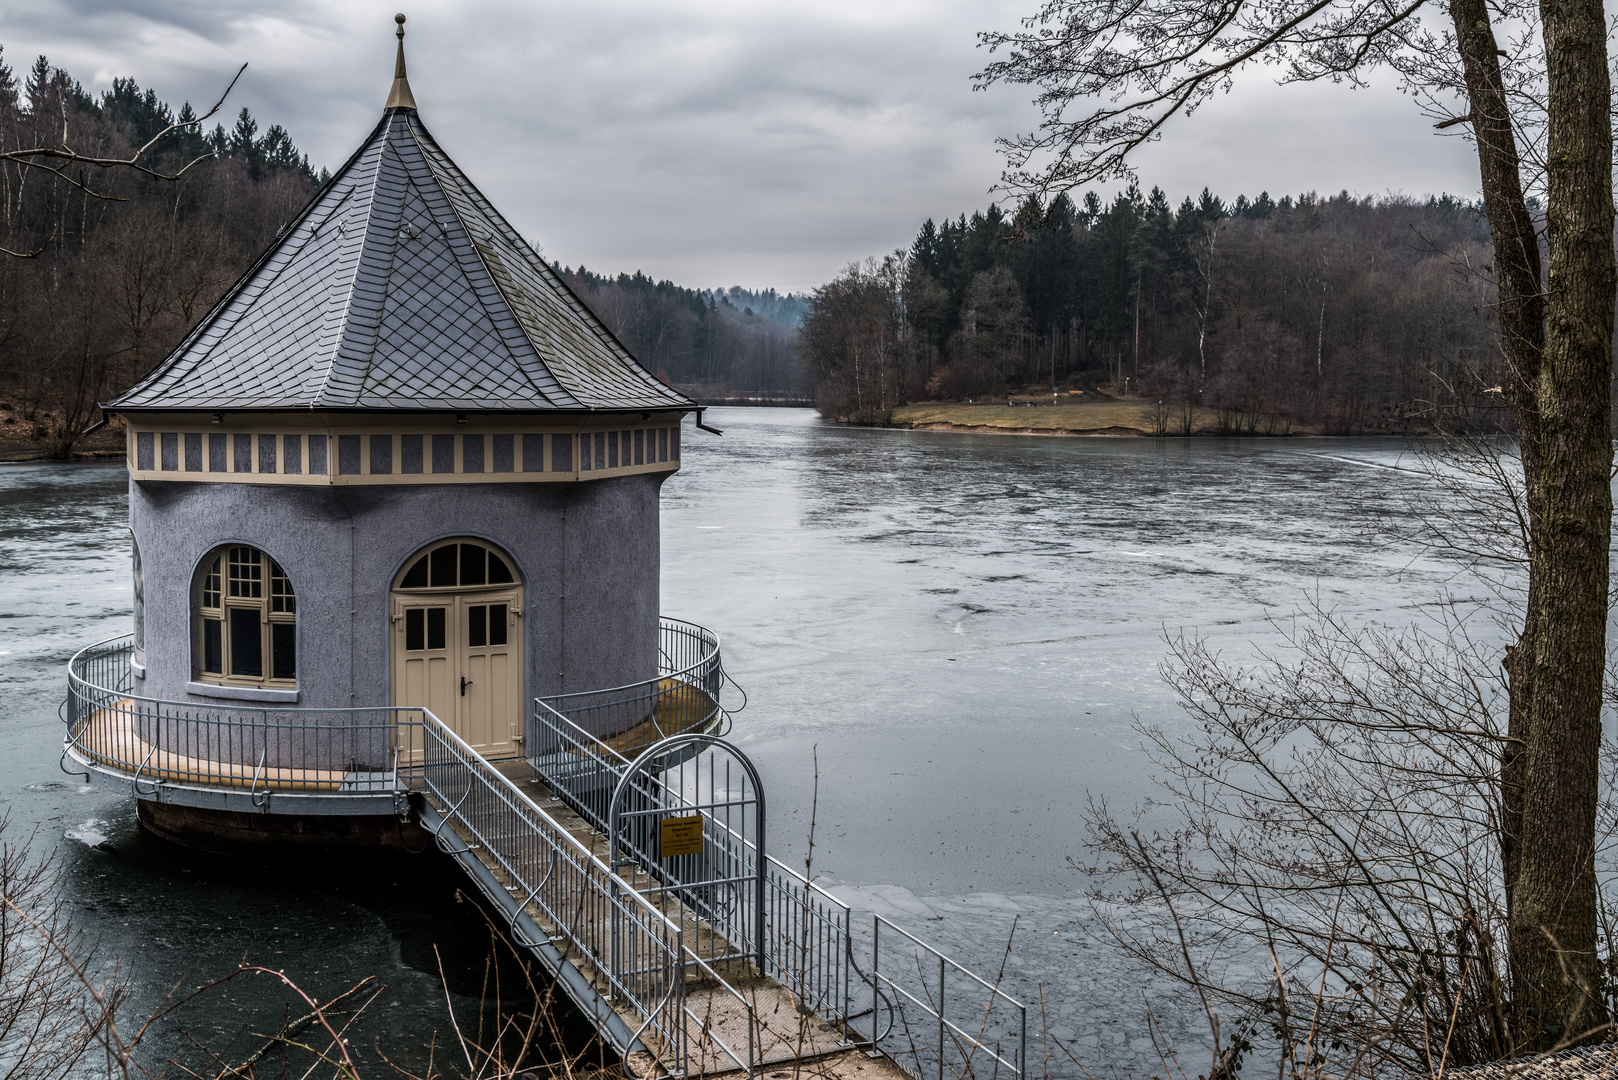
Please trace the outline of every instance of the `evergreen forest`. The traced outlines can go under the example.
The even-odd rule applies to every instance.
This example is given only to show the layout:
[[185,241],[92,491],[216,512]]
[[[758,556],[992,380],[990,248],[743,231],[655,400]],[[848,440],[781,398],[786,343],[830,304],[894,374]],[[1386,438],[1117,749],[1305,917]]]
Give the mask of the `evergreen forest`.
[[[248,109],[240,109],[232,124],[177,131],[155,147],[147,162],[154,171],[171,175],[195,161],[177,181],[161,180],[123,168],[58,178],[13,162],[0,162],[0,245],[13,252],[0,260],[0,451],[68,455],[81,445],[81,433],[98,419],[97,403],[115,396],[158,365],[330,177],[314,169],[280,124],[263,131]],[[638,273],[611,277],[556,267],[650,370],[706,399],[808,400],[796,351],[797,326],[808,299],[771,290],[692,290]],[[0,54],[0,142],[8,149],[57,145],[64,140],[85,156],[126,158],[170,125],[196,119],[190,102],[176,110],[130,78],[97,95],[42,56],[20,77]]]
[[[1478,207],[1453,198],[1241,197],[1228,204],[1206,190],[1173,206],[1162,190],[1130,187],[1106,204],[1093,193],[923,223],[911,248],[855,264],[809,296],[741,289],[695,290],[640,273],[609,275],[555,264],[555,269],[651,372],[703,401],[815,402],[825,415],[853,423],[885,423],[899,404],[1050,393],[1053,386],[1105,395],[1154,398],[1216,412],[1221,431],[1252,433],[1299,421],[1332,433],[1433,427],[1463,408],[1488,424],[1498,375],[1487,224]],[[326,181],[279,124],[265,129],[243,108],[231,124],[179,132],[156,146],[151,166],[168,173],[209,154],[172,183],[116,168],[76,181],[0,162],[0,245],[29,258],[0,257],[0,431],[52,453],[69,454],[103,402],[152,370]],[[0,138],[8,148],[58,144],[63,134],[83,154],[125,157],[172,123],[195,119],[191,103],[175,109],[128,78],[97,95],[41,56],[20,76],[0,58]]]
[[1223,433],[1277,432],[1299,421],[1328,434],[1440,427],[1460,409],[1491,424],[1490,389],[1499,384],[1487,223],[1478,207],[1451,197],[1260,196],[1227,203],[1207,190],[1174,206],[1162,190],[1130,186],[1107,204],[1092,192],[1076,202],[1063,195],[1045,204],[1030,198],[1008,215],[997,206],[943,223],[926,220],[909,250],[856,264],[813,294],[801,342],[822,413],[856,423],[884,423],[898,405],[923,400],[978,400],[1078,388],[1096,396],[1138,396],[1214,412]]
[[[158,180],[124,168],[58,178],[14,162],[0,162],[0,246],[29,257],[0,256],[0,423],[30,443],[59,455],[69,453],[96,414],[95,406],[143,376],[172,349],[324,182],[278,124],[261,133],[256,120],[243,108],[231,128],[181,130],[156,146],[148,162],[155,171],[171,173],[212,152],[176,181]],[[196,116],[189,102],[176,111],[128,78],[96,97],[41,55],[21,79],[0,55],[0,138],[7,149],[60,145],[64,140],[83,155],[126,158],[175,121],[188,122]]]
[[807,309],[808,298],[767,289],[755,291],[734,286],[722,291],[683,288],[666,279],[658,281],[640,272],[611,277],[555,264],[554,269],[647,369],[701,401],[808,403],[809,389],[797,349],[798,325]]

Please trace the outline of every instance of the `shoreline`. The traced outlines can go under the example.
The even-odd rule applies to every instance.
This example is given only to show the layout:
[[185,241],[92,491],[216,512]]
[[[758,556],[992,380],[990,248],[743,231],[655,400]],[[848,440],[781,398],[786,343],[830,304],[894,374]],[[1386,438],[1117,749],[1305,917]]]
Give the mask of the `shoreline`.
[[[885,424],[852,424],[848,425],[925,431],[1090,438],[1231,438],[1276,439],[1315,437],[1423,437],[1433,433],[1424,426],[1411,425],[1403,430],[1363,430],[1332,434],[1319,424],[1265,417],[1252,420],[1252,430],[1221,430],[1221,419],[1229,420],[1210,408],[1197,407],[1189,419],[1178,409],[1165,418],[1155,403],[1133,398],[1058,402],[1024,400],[1015,405],[935,402],[897,406]],[[1167,430],[1157,433],[1167,419]]]

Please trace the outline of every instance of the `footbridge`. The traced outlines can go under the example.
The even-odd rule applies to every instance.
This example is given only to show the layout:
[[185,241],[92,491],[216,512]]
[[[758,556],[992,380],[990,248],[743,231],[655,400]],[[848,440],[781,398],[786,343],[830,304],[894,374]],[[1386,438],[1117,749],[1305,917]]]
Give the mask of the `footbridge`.
[[336,710],[215,707],[143,698],[133,693],[131,638],[115,638],[84,648],[70,660],[63,767],[146,800],[267,815],[392,815],[421,824],[509,924],[511,940],[541,963],[637,1078],[795,1074],[810,1063],[819,1075],[870,1080],[1027,1077],[1026,1008],[1008,994],[880,916],[858,929],[847,903],[767,853],[768,808],[757,770],[727,737],[732,716],[721,703],[727,684],[716,636],[703,628],[665,618],[659,675],[631,686],[535,700],[524,722],[522,757],[488,761],[426,709],[385,707]]

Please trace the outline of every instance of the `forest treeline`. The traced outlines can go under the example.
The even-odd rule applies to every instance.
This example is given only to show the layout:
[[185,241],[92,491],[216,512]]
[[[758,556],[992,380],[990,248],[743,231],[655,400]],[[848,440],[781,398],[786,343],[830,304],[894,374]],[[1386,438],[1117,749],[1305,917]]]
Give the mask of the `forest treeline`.
[[[159,363],[322,186],[330,174],[315,170],[280,124],[263,131],[247,109],[240,109],[231,127],[218,123],[175,132],[156,146],[146,162],[156,172],[171,174],[208,154],[173,182],[122,168],[64,180],[13,162],[0,162],[0,246],[32,258],[0,255],[0,427],[49,452],[65,456],[97,416],[96,404],[115,396]],[[789,397],[808,394],[795,350],[796,326],[808,303],[804,297],[767,290],[691,290],[638,273],[609,278],[580,268],[562,274],[647,367],[704,398],[753,393]],[[67,72],[41,57],[20,77],[0,54],[0,144],[6,149],[59,145],[64,137],[82,155],[125,158],[170,125],[197,118],[189,102],[176,110],[131,79],[116,79],[109,91],[93,95]]]
[[[147,162],[155,171],[171,173],[203,155],[214,153],[175,181],[159,180],[122,168],[59,179],[15,162],[0,162],[0,245],[33,258],[0,256],[0,410],[24,421],[34,442],[65,455],[95,415],[95,404],[123,390],[163,358],[324,182],[280,125],[261,133],[249,110],[241,109],[232,128],[181,131],[158,143]],[[125,158],[172,123],[196,119],[189,102],[176,111],[130,79],[115,79],[112,89],[96,96],[42,55],[20,80],[0,54],[0,140],[6,149],[59,145],[64,139],[82,155]]]
[[1105,204],[1092,192],[1076,203],[1063,194],[1046,204],[1030,198],[1009,214],[996,207],[940,224],[927,220],[910,249],[855,265],[814,293],[801,333],[817,405],[828,417],[882,424],[898,404],[1093,386],[1217,410],[1220,431],[1274,430],[1276,418],[1304,421],[1330,433],[1440,425],[1459,408],[1489,424],[1488,389],[1499,385],[1487,223],[1478,207],[1447,196],[1427,199],[1314,196],[1223,200],[1207,191],[1174,207],[1161,190],[1130,187]]
[[808,307],[807,297],[768,290],[751,291],[734,285],[727,290],[685,289],[667,280],[658,281],[640,272],[611,276],[596,274],[585,267],[569,268],[557,263],[553,267],[647,369],[700,400],[721,400],[739,395],[777,399],[808,398],[807,375],[797,353],[797,327]]

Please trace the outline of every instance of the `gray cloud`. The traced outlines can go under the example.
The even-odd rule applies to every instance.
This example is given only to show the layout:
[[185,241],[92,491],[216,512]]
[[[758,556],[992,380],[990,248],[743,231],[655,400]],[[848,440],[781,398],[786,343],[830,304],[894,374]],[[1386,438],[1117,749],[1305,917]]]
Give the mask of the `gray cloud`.
[[[376,122],[391,74],[393,3],[409,2],[407,47],[412,85],[428,127],[513,222],[551,257],[601,270],[642,270],[687,284],[811,288],[855,258],[908,244],[922,217],[951,216],[986,204],[999,167],[992,139],[1031,125],[1036,114],[1019,88],[972,93],[968,77],[984,63],[973,32],[1013,24],[1032,0],[967,2],[614,2],[583,5],[515,0],[261,3],[250,0],[33,0],[0,8],[0,41],[18,69],[42,52],[96,90],[127,74],[171,100],[210,103],[238,63],[252,64],[226,112],[249,106],[264,125],[282,122],[316,163],[336,168]],[[1227,196],[1258,191],[1473,192],[1476,171],[1464,142],[1439,138],[1386,78],[1369,92],[1326,86],[1278,88],[1257,72],[1142,155],[1142,180],[1180,196],[1207,184]]]

